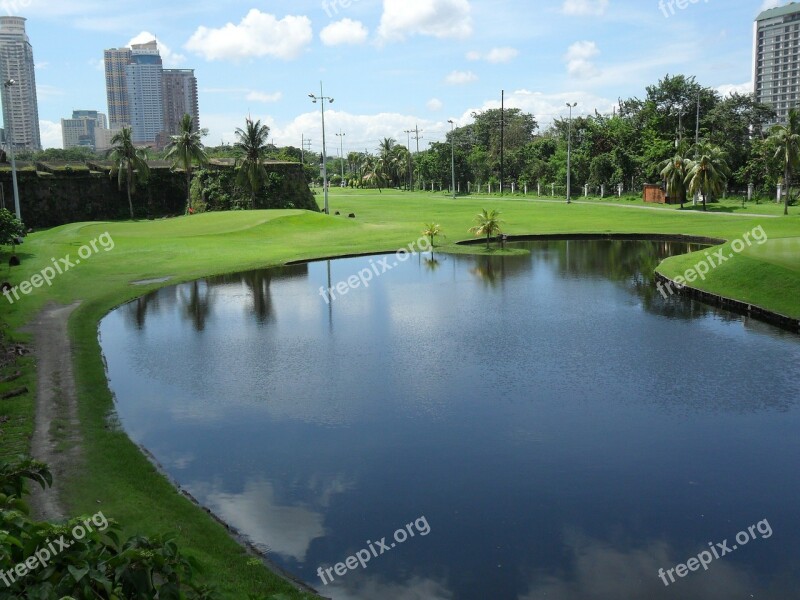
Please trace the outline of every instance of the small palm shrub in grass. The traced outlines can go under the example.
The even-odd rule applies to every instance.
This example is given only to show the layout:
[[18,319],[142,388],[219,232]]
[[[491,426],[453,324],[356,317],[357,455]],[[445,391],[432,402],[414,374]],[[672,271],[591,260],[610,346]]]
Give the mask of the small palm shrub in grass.
[[79,517],[60,524],[36,521],[30,518],[23,496],[26,481],[31,481],[45,488],[53,482],[47,465],[28,459],[20,458],[12,462],[0,461],[0,583],[0,598],[37,598],[131,600],[195,600],[216,598],[214,590],[193,583],[193,575],[199,569],[193,560],[182,555],[172,534],[149,538],[137,536],[124,540],[119,535],[120,527],[100,513],[90,517]]
[[441,225],[437,223],[428,223],[424,225],[424,229],[422,234],[429,239],[432,250],[435,246],[435,238],[438,236],[446,237],[442,232]]
[[501,233],[501,224],[504,222],[500,220],[500,211],[483,209],[475,218],[476,225],[469,229],[469,232],[477,236],[486,236],[486,248],[490,249],[490,241],[492,237]]

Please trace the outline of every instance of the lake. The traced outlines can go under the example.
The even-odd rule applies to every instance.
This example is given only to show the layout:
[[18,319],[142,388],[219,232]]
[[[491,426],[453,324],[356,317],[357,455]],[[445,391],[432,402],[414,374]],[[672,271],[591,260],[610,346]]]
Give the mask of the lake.
[[379,263],[381,256],[341,259],[213,278],[162,289],[112,311],[100,323],[100,336],[120,423],[135,442],[147,448],[182,488],[264,550],[273,561],[335,600],[490,599],[782,599],[796,597],[800,559],[800,485],[799,336],[683,298],[663,299],[654,286],[653,271],[662,258],[691,249],[685,243],[638,241],[548,241],[511,244],[530,253],[511,256],[413,255],[373,280],[330,301],[319,292]]

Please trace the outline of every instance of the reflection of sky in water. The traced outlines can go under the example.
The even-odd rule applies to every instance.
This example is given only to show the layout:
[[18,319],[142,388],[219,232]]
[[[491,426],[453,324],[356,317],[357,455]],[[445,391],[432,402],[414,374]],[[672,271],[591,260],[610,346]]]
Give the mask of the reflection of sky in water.
[[[800,360],[798,337],[690,301],[662,301],[648,279],[659,258],[684,248],[668,244],[561,242],[536,245],[532,256],[497,259],[438,256],[436,265],[419,256],[326,307],[317,290],[327,284],[327,262],[221,278],[166,289],[116,310],[101,322],[101,337],[120,418],[133,439],[147,446],[182,486],[290,570],[317,587],[316,567],[331,566],[424,513],[432,528],[429,536],[412,540],[322,590],[336,599],[557,598],[784,598],[798,581],[792,569],[800,557],[793,542],[800,535],[797,416],[800,382],[790,367]],[[775,532],[665,589],[656,572],[696,555],[710,541],[720,541],[767,517]],[[331,284],[344,279],[370,263],[366,258],[331,262]]]

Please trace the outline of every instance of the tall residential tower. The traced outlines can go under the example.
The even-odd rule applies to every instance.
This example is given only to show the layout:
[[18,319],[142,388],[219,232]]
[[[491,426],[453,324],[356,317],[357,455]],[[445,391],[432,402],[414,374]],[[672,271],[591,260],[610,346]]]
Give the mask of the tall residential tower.
[[787,5],[763,11],[757,18],[754,25],[754,89],[756,101],[772,106],[777,114],[777,122],[785,123],[789,109],[797,107],[800,96],[799,88],[800,52],[800,3],[793,2]]
[[14,144],[15,149],[24,149],[41,150],[41,143],[34,63],[32,47],[25,29],[26,19],[21,17],[4,16],[0,18],[0,83],[6,141]]

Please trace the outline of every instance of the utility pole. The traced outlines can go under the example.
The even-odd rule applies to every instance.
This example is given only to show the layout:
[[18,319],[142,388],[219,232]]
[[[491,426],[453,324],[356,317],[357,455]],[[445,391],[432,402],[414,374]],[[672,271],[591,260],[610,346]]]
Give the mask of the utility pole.
[[305,142],[304,138],[304,134],[301,134],[301,164],[305,165],[304,158]]
[[415,130],[404,130],[408,137],[408,143],[407,148],[409,157],[408,160],[408,191],[410,191],[411,187],[412,174],[411,155],[411,149],[410,145],[411,137],[411,133],[414,133]]
[[695,144],[696,146],[699,142],[700,120],[700,92],[698,92],[697,103],[696,131]]
[[424,138],[420,135],[421,131],[416,123],[415,128],[415,135],[414,139],[416,140],[416,155],[418,156],[420,151],[419,146],[419,141]]
[[577,106],[577,102],[571,104],[569,103],[566,104],[569,109],[568,143],[567,170],[567,203],[571,204],[571,135],[572,113],[572,109]]
[[501,92],[501,145],[500,152],[501,156],[500,179],[500,186],[501,196],[503,196],[504,188],[504,129],[505,125],[504,110],[504,89]]
[[342,133],[340,128],[340,132],[335,135],[340,138],[341,165],[342,177],[342,187],[344,187],[344,180],[345,176],[344,165],[343,140],[347,133]]
[[329,194],[327,176],[326,138],[324,112],[325,102],[334,103],[334,98],[324,96],[322,81],[320,84],[320,97],[313,94],[309,94],[309,98],[311,98],[313,103],[320,102],[321,106],[322,132],[323,139],[322,148],[322,165],[323,177],[324,199],[324,211],[326,215],[330,215],[329,206]]
[[454,144],[455,134],[454,136],[455,123],[452,119],[447,121],[451,124],[451,158],[452,180],[452,191],[453,199],[456,199],[456,182],[455,173],[454,150]]

